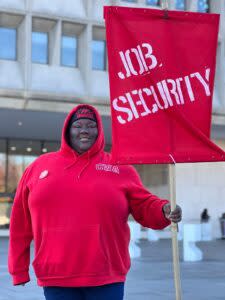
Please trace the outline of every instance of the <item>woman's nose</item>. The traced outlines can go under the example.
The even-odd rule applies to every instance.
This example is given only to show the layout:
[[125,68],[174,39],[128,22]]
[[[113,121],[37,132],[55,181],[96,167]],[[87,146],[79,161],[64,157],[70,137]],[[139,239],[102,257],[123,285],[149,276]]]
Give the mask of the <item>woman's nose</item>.
[[88,133],[88,128],[87,127],[83,127],[80,129],[80,133]]

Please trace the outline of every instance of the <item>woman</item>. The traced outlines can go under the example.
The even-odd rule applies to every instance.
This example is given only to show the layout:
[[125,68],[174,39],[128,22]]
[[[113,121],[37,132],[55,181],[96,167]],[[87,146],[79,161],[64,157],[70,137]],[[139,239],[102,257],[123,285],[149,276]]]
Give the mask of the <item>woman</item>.
[[174,212],[170,212],[170,205],[167,200],[161,200],[152,194],[144,188],[134,168],[130,166],[120,166],[112,165],[110,155],[104,152],[104,137],[102,124],[99,114],[94,107],[87,105],[79,105],[70,112],[66,119],[63,130],[61,148],[58,152],[54,152],[42,155],[27,168],[23,175],[18,187],[13,207],[10,228],[9,263],[9,270],[12,276],[14,285],[24,284],[29,281],[30,243],[34,240],[35,257],[32,264],[37,278],[38,285],[43,287],[46,299],[85,300],[101,299],[114,300],[122,300],[126,275],[130,267],[130,259],[128,250],[130,234],[127,222],[129,213],[142,225],[155,229],[162,229],[169,225],[171,221],[177,222],[181,221],[181,210],[178,206]]

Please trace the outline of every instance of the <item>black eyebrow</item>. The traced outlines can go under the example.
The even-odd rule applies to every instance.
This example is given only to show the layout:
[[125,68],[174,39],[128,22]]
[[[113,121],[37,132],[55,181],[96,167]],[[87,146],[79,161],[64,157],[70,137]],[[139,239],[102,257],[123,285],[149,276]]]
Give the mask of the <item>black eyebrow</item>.
[[77,120],[73,122],[72,125],[75,123],[78,124],[76,123],[80,123],[79,120]]
[[[93,120],[88,120],[88,123],[86,124],[96,124],[97,126],[97,122]],[[81,124],[80,120],[77,120],[73,122],[72,125],[75,123],[77,124]]]

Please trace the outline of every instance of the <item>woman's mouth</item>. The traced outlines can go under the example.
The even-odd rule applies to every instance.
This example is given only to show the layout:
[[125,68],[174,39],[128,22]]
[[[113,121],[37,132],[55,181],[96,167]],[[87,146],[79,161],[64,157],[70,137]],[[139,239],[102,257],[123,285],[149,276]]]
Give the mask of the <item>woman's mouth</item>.
[[80,138],[80,141],[83,142],[88,142],[89,140],[89,138],[87,137],[84,137]]

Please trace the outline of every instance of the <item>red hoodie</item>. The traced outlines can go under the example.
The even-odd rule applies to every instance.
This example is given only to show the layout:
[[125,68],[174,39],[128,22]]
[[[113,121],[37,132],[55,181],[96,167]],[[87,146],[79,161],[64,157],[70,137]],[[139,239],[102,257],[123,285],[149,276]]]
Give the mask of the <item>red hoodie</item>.
[[127,223],[129,212],[140,223],[144,226],[156,229],[162,229],[171,223],[163,216],[162,207],[168,201],[159,199],[144,188],[134,168],[130,166],[115,166],[110,163],[110,154],[103,152],[104,138],[102,123],[98,112],[90,106],[96,113],[99,135],[94,145],[82,155],[78,155],[66,142],[65,133],[71,117],[80,106],[76,106],[68,115],[63,128],[61,148],[58,152],[54,152],[42,155],[38,158],[27,168],[22,177],[17,190],[12,211],[10,227],[9,260],[9,271],[13,278],[14,285],[29,281],[30,243],[34,239],[34,251],[35,257],[32,263],[37,278],[38,286],[94,286],[125,281],[126,275],[130,267],[130,259],[128,249],[130,237],[130,231]]

